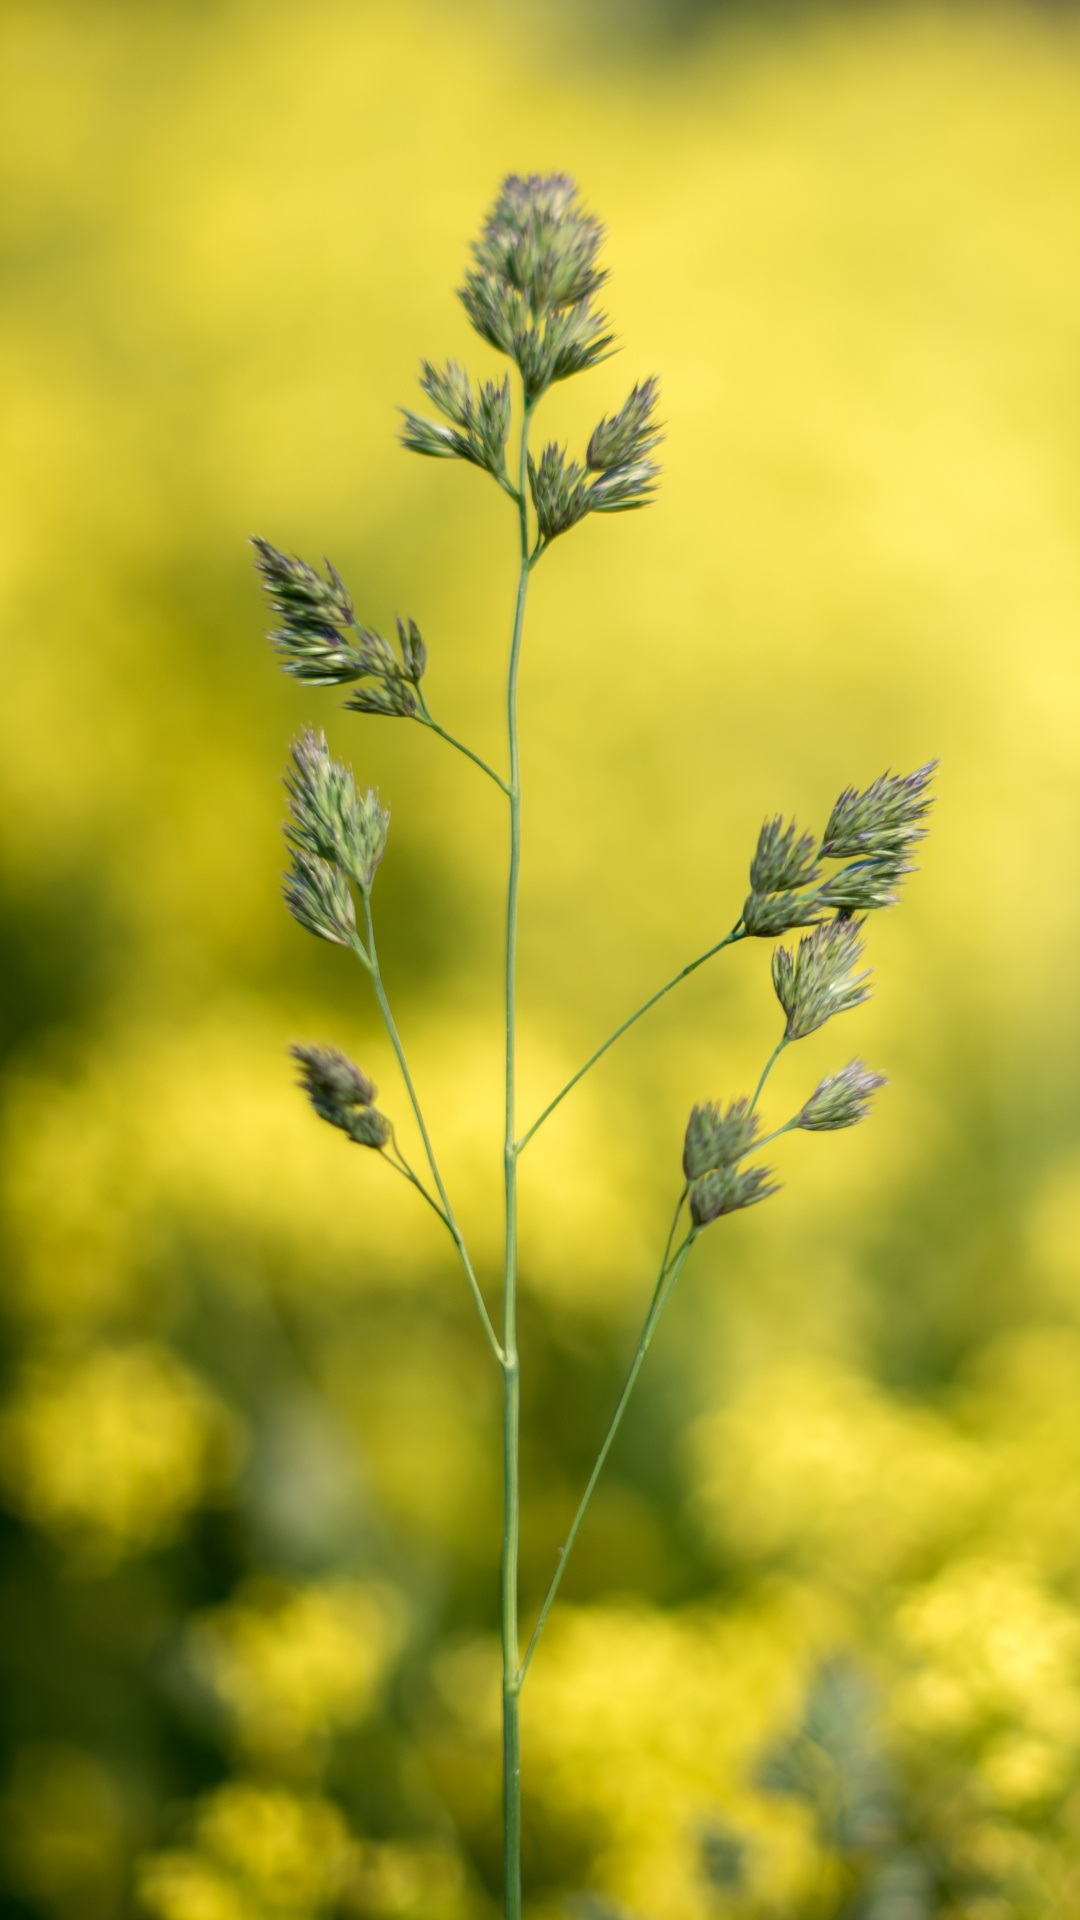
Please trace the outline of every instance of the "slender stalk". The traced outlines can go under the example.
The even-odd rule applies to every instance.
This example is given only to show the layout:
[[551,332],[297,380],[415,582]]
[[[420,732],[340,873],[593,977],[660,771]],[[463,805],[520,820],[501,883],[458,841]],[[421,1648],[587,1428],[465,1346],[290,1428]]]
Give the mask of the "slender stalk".
[[519,1683],[523,1683],[561,1583],[566,1566],[608,1455],[622,1421],[647,1352],[668,1300],[696,1237],[697,1229],[692,1227],[674,1256],[670,1257],[670,1246],[685,1194],[681,1199],[651,1302],[627,1379],[601,1446],[550,1583],[520,1669]]
[[680,1194],[668,1233],[661,1262],[661,1275],[666,1271],[671,1253],[671,1250],[677,1230],[683,1207],[689,1194],[689,1184],[686,1184]]
[[686,978],[718,953],[746,936],[740,922],[724,937],[682,968],[644,1002],[607,1037],[555,1096],[516,1143],[519,1154],[561,1102],[616,1041],[647,1012]]
[[418,1192],[442,1222],[449,1230],[449,1222],[442,1208],[415,1172],[400,1149],[395,1137],[392,1142],[393,1158],[390,1151],[384,1150],[383,1157],[387,1164],[404,1177]]
[[505,1243],[502,1341],[504,1376],[504,1519],[501,1582],[503,1686],[504,1830],[505,1920],[521,1920],[521,1806],[518,1599],[520,1523],[520,1373],[516,1331],[517,1269],[516,1017],[517,916],[521,849],[521,794],[517,709],[517,684],[530,563],[528,515],[526,501],[528,439],[531,405],[526,397],[521,434],[518,493],[520,564],[507,679],[507,719],[510,777],[510,846],[507,900],[505,988],[506,1058],[504,1147]]
[[510,787],[494,769],[475,752],[435,721],[426,708],[422,706],[414,716],[418,722],[436,734],[471,761],[479,768],[509,797]]
[[752,1153],[758,1153],[775,1140],[797,1127],[799,1122],[799,1116],[796,1115],[786,1123],[753,1143],[752,1147],[748,1151]]
[[758,1101],[773,1067],[788,1043],[788,1037],[785,1033],[770,1056],[762,1072],[750,1104],[749,1112],[753,1113],[756,1109]]
[[367,959],[381,1013],[396,1056],[422,1139],[427,1159],[442,1207],[443,1216],[457,1250],[489,1343],[501,1366],[504,1355],[485,1303],[464,1241],[438,1167],[426,1124],[382,979],[377,951],[369,895],[362,894],[367,945]]

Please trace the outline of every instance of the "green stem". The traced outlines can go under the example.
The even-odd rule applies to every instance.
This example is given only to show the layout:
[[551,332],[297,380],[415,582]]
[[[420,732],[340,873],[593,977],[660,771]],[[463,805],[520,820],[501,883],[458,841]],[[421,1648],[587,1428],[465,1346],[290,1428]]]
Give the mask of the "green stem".
[[526,499],[528,438],[531,406],[526,397],[521,435],[518,494],[520,565],[507,679],[507,719],[510,775],[510,846],[507,903],[505,974],[506,1061],[504,1149],[505,1242],[502,1342],[504,1375],[504,1522],[501,1579],[503,1692],[504,1858],[505,1920],[521,1920],[521,1806],[518,1611],[520,1516],[520,1372],[517,1345],[517,1149],[515,1143],[516,1111],[516,985],[517,919],[521,848],[521,804],[517,701],[517,684],[530,565],[528,517]]
[[799,1122],[798,1114],[784,1124],[754,1143],[748,1152],[756,1153],[762,1150],[776,1139],[784,1135],[798,1126]]
[[561,1089],[517,1142],[519,1154],[561,1102],[616,1041],[647,1012],[686,978],[718,953],[746,936],[740,922],[723,938],[686,965],[644,1002],[609,1035]]
[[628,1377],[606,1433],[546,1594],[520,1669],[519,1683],[523,1683],[561,1583],[566,1566],[608,1455],[620,1426],[650,1344],[671,1293],[696,1237],[697,1229],[692,1227],[672,1260],[670,1246],[685,1194],[680,1201],[656,1285]]
[[502,1365],[504,1355],[486,1306],[460,1229],[457,1222],[437,1164],[429,1134],[384,986],[377,951],[369,896],[366,892],[362,894],[367,942],[367,959],[382,1017],[394,1049],[422,1140],[448,1229],[456,1247],[486,1335],[496,1357]]
[[418,722],[436,734],[471,761],[479,768],[509,797],[510,787],[494,769],[476,753],[433,719],[425,706],[413,715]]
[[786,1032],[782,1037],[766,1063],[758,1082],[749,1110],[751,1114],[756,1110],[757,1104],[766,1082],[776,1062],[789,1042]]
[[400,1173],[415,1188],[444,1225],[449,1229],[449,1222],[442,1208],[412,1168],[394,1137],[392,1141],[393,1156],[388,1149],[383,1149],[383,1157],[387,1164]]

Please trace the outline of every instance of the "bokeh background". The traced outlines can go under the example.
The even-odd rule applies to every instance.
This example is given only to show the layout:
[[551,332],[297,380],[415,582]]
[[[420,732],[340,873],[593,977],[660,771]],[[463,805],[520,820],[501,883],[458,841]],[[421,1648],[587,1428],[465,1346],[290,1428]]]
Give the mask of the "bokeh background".
[[[776,1117],[856,1050],[893,1081],[866,1128],[780,1143],[781,1197],[712,1230],[686,1273],[594,1507],[526,1693],[527,1895],[536,1920],[1069,1916],[1080,1906],[1080,1240],[1077,945],[1080,808],[1080,26],[1071,10],[1021,5],[709,8],[465,0],[8,0],[0,12],[2,264],[0,912],[4,1302],[1,1874],[17,1920],[487,1920],[498,1908],[498,1382],[440,1232],[376,1160],[318,1124],[291,1085],[289,1041],[336,1041],[374,1071],[391,1115],[405,1105],[360,971],[290,923],[279,901],[281,770],[293,732],[314,721],[394,810],[376,897],[387,978],[461,1214],[493,1288],[499,1236],[499,956],[504,824],[494,790],[420,728],[347,714],[275,672],[245,536],[336,561],[368,622],[419,619],[436,713],[496,757],[515,553],[512,509],[480,474],[403,455],[394,425],[423,353],[495,371],[453,298],[470,235],[508,168],[571,169],[606,222],[620,357],[545,403],[549,426],[578,440],[639,376],[661,374],[668,431],[662,496],[646,515],[585,524],[536,575],[524,669],[523,1112],[536,1110],[617,1018],[733,921],[760,819],[778,808],[820,827],[840,786],[941,756],[940,811],[905,905],[872,925],[876,1000],[785,1057],[769,1099]],[[537,1604],[628,1359],[671,1206],[690,1101],[745,1092],[777,1030],[764,947],[747,943],[667,1000],[564,1106],[524,1162],[525,1611]]]

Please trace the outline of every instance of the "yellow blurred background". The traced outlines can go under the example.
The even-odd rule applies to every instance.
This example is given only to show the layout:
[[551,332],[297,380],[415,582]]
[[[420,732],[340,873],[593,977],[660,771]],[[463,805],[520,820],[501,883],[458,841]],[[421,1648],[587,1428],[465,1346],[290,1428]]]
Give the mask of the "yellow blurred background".
[[[522,967],[522,1113],[534,1112],[613,1023],[735,919],[760,819],[779,809],[820,828],[839,787],[941,756],[940,809],[907,900],[872,925],[875,1001],[787,1055],[770,1094],[776,1118],[857,1050],[893,1081],[866,1128],[781,1143],[782,1196],[711,1231],[688,1269],[596,1501],[525,1697],[526,1887],[534,1920],[1074,1915],[1080,1907],[1080,1220],[1076,972],[1080,806],[1080,31],[1070,10],[1021,4],[682,11],[477,0],[7,0],[0,13],[2,228],[0,1007],[4,1307],[1,1871],[11,1920],[485,1919],[497,1910],[497,1381],[446,1245],[377,1161],[319,1126],[290,1082],[290,1040],[339,1043],[371,1070],[404,1134],[403,1098],[360,970],[299,932],[279,903],[281,775],[291,735],[312,721],[393,808],[390,849],[375,889],[386,975],[458,1206],[490,1289],[499,1245],[499,976],[504,824],[496,794],[430,735],[290,685],[274,668],[245,537],[335,561],[367,622],[420,621],[437,716],[496,757],[516,539],[510,504],[473,471],[405,458],[395,435],[422,354],[496,371],[453,297],[471,234],[508,169],[571,170],[606,223],[619,357],[546,401],[541,424],[578,442],[648,372],[662,377],[665,480],[648,514],[585,524],[536,575],[523,674],[526,834]],[[538,1604],[631,1350],[670,1209],[689,1103],[747,1092],[777,1027],[764,946],[748,943],[695,976],[591,1075],[524,1161],[525,1612]]]

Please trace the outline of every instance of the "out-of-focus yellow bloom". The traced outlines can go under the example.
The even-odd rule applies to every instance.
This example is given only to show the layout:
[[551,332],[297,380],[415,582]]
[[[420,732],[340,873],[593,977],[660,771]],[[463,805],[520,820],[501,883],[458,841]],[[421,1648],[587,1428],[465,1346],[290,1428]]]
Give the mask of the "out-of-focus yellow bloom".
[[897,1622],[901,1642],[920,1662],[897,1696],[897,1710],[908,1725],[932,1736],[989,1745],[989,1777],[1007,1805],[1064,1783],[1080,1758],[1080,1622],[1075,1607],[1051,1593],[1023,1561],[960,1558],[911,1595],[899,1610]]
[[191,1852],[178,1850],[149,1857],[141,1863],[137,1882],[141,1906],[162,1920],[258,1920],[260,1909],[231,1878],[216,1865]]
[[732,1407],[700,1421],[689,1439],[702,1513],[731,1551],[753,1562],[787,1562],[840,1589],[861,1587],[917,1567],[921,1558],[955,1537],[978,1514],[985,1492],[984,1465],[976,1448],[927,1409],[898,1404],[861,1377],[827,1366],[791,1364],[761,1373]]
[[[144,1308],[148,1277],[178,1231],[226,1254],[239,1239],[269,1251],[278,1269],[342,1295],[453,1285],[453,1259],[408,1188],[341,1140],[329,1139],[302,1099],[283,1041],[291,1029],[254,1003],[237,1001],[171,1030],[142,1024],[109,1041],[73,1075],[28,1074],[6,1090],[0,1196],[15,1252],[8,1296],[20,1320],[45,1329],[99,1323]],[[631,1178],[625,1155],[599,1130],[587,1088],[557,1138],[539,1140],[526,1163],[530,1209],[537,1215],[530,1252],[541,1288],[571,1304],[623,1295],[628,1273],[646,1269],[653,1253],[643,1245],[639,1217],[624,1195]],[[501,1065],[494,1035],[465,1018],[451,1034],[429,1022],[411,1028],[412,1050],[422,1062],[425,1105],[479,1258],[495,1261],[499,1244],[498,1111]],[[384,1037],[375,1035],[362,1050],[380,1086],[380,1098],[417,1161],[408,1103]],[[572,1056],[538,1050],[522,1079],[522,1110],[534,1113],[576,1063]],[[568,1266],[567,1246],[580,1250]]]
[[[810,1603],[800,1621],[795,1610],[773,1605],[745,1613],[664,1613],[640,1606],[569,1609],[556,1617],[530,1671],[523,1712],[523,1766],[540,1831],[562,1835],[562,1845],[585,1852],[591,1881],[635,1911],[695,1920],[715,1911],[715,1896],[703,1869],[702,1840],[716,1822],[745,1843],[748,1883],[754,1897],[785,1911],[823,1870],[804,1810],[766,1797],[753,1788],[754,1767],[774,1728],[796,1714],[813,1638],[829,1617]],[[460,1744],[435,1745],[436,1763],[444,1792],[466,1825],[482,1826],[497,1816],[495,1798],[484,1808],[480,1788],[495,1792],[491,1766],[497,1728],[497,1659],[486,1643],[473,1643],[446,1657],[440,1668],[441,1691],[462,1728]],[[486,1773],[475,1761],[486,1750]]]
[[[498,754],[514,516],[480,478],[407,461],[392,433],[420,354],[465,353],[475,378],[496,371],[452,299],[469,231],[507,164],[570,166],[609,227],[619,330],[643,350],[552,396],[542,422],[576,444],[655,366],[670,436],[658,505],[631,525],[589,526],[537,573],[523,672],[527,806],[521,954],[522,1119],[533,1116],[615,1021],[732,922],[761,817],[779,807],[820,828],[841,784],[942,754],[942,808],[903,912],[871,930],[881,993],[848,1035],[811,1037],[779,1064],[766,1106],[781,1119],[857,1047],[894,1081],[858,1138],[778,1142],[783,1198],[693,1257],[651,1361],[697,1408],[722,1374],[733,1403],[695,1428],[685,1484],[730,1584],[701,1613],[603,1605],[556,1612],[525,1691],[526,1789],[548,1860],[655,1920],[723,1913],[700,1868],[699,1826],[718,1812],[746,1837],[749,1896],[785,1913],[830,1884],[804,1810],[753,1789],[756,1757],[797,1716],[814,1659],[841,1643],[872,1669],[916,1807],[934,1806],[953,1859],[1011,1884],[957,1901],[966,1920],[1072,1920],[1080,1910],[1076,1638],[1080,1616],[1080,1215],[1069,1111],[1080,894],[1074,886],[1080,597],[1077,400],[1080,47],[1073,22],[1030,8],[864,7],[709,39],[642,68],[565,53],[562,10],[443,0],[293,0],[184,9],[51,3],[0,9],[0,165],[12,214],[5,240],[0,906],[21,924],[85,873],[102,911],[102,997],[73,998],[60,1066],[48,1006],[5,1087],[0,1167],[6,1309],[43,1363],[16,1379],[0,1442],[6,1496],[31,1523],[107,1564],[175,1537],[236,1458],[235,1424],[186,1366],[135,1341],[204,1285],[260,1316],[273,1287],[343,1315],[310,1343],[380,1522],[420,1543],[416,1565],[490,1567],[497,1522],[487,1388],[430,1299],[462,1285],[436,1221],[381,1167],[317,1125],[290,1082],[289,1040],[334,1041],[357,1053],[407,1138],[400,1084],[345,955],[306,956],[277,899],[279,773],[292,729],[318,724],[395,811],[378,908],[391,990],[451,1188],[487,1285],[500,1255],[498,913],[506,857],[496,794],[428,741],[285,685],[258,637],[262,616],[238,530],[252,526],[340,565],[376,624],[405,606],[422,620],[438,714],[493,761]],[[760,954],[743,950],[665,1001],[561,1108],[522,1160],[523,1287],[579,1335],[643,1307],[674,1192],[687,1102],[744,1093],[776,1017]],[[239,1782],[203,1804],[190,1842],[146,1864],[147,1902],[160,1920],[305,1920],[336,1902],[373,1914],[453,1912],[453,1861],[410,1843],[351,1843],[328,1805]],[[372,1710],[400,1628],[370,1588],[252,1588],[192,1629],[193,1657],[244,1758],[311,1774],[332,1736]],[[118,1830],[113,1776],[86,1754],[19,1759],[6,1800],[8,1874],[18,1901],[64,1920],[115,1920]],[[929,1412],[858,1375],[867,1323],[887,1342],[893,1303],[857,1259],[863,1222],[892,1208],[921,1223],[891,1269],[937,1355],[995,1345]],[[495,1857],[498,1763],[486,1648],[439,1665],[449,1724],[435,1754],[447,1801]],[[49,964],[77,984],[84,940],[62,919]],[[850,1355],[850,1366],[776,1367],[777,1353]],[[85,1332],[128,1343],[58,1359]],[[669,1539],[651,1488],[628,1494]],[[1054,1170],[1020,1198],[1045,1140]]]
[[237,1779],[204,1798],[193,1811],[191,1845],[146,1856],[138,1866],[140,1905],[159,1920],[312,1920],[331,1909],[375,1920],[457,1920],[471,1910],[461,1862],[452,1848],[443,1841],[364,1842],[352,1835],[338,1807],[322,1797]]
[[467,1911],[477,1911],[468,1898],[462,1864],[457,1854],[449,1846],[435,1842],[410,1844],[389,1842],[364,1845],[350,1889],[349,1910],[376,1920],[412,1920],[455,1920]]
[[241,1454],[242,1432],[234,1413],[173,1354],[150,1343],[100,1348],[69,1362],[44,1363],[29,1368],[0,1420],[0,1470],[8,1503],[78,1552],[101,1564],[175,1539],[195,1507],[219,1494],[231,1479]]
[[264,1759],[291,1760],[319,1750],[329,1736],[358,1722],[370,1711],[387,1668],[399,1646],[403,1625],[400,1603],[388,1587],[354,1582],[293,1587],[267,1580],[255,1583],[232,1604],[194,1619],[187,1639],[194,1669],[227,1715],[241,1748]]
[[1072,1589],[1080,1563],[1080,1537],[1075,1522],[1080,1503],[1080,1426],[1075,1415],[1080,1399],[1080,1333],[1066,1325],[1023,1328],[989,1344],[958,1406],[966,1432],[981,1444],[983,1483],[993,1491],[984,1518],[984,1531],[1007,1553],[1017,1553],[1056,1582],[1062,1592]]
[[149,1856],[142,1862],[138,1881],[143,1906],[162,1920],[260,1920],[264,1915],[287,1920],[308,1920],[337,1904],[355,1868],[358,1853],[342,1814],[332,1803],[313,1795],[298,1795],[279,1788],[236,1780],[206,1797],[195,1810],[193,1847]]

